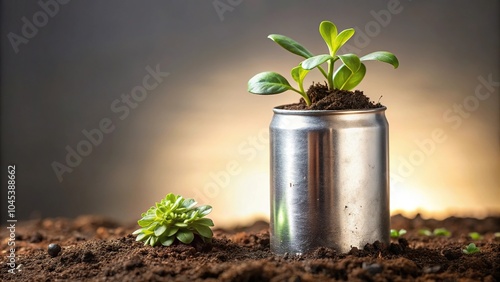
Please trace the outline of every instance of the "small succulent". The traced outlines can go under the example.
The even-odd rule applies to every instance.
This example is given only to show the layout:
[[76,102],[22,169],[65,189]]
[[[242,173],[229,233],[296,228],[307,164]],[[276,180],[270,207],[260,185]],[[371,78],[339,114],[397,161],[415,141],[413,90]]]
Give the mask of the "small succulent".
[[133,232],[133,235],[137,235],[136,241],[144,241],[144,244],[154,246],[158,244],[165,246],[169,246],[177,239],[184,244],[188,244],[192,242],[196,234],[205,242],[211,241],[213,234],[209,226],[214,226],[213,221],[204,217],[212,211],[212,207],[207,205],[195,207],[197,203],[192,199],[185,199],[181,196],[170,193],[158,203],[140,216],[143,217],[137,222],[141,228]]
[[[329,21],[320,22],[319,31],[328,48],[328,54],[314,55],[308,50],[296,41],[284,35],[272,34],[267,37],[288,51],[305,59],[290,71],[293,79],[298,85],[298,89],[291,86],[285,77],[275,72],[263,72],[256,75],[249,80],[248,85],[248,89],[249,93],[268,95],[276,94],[291,90],[300,94],[304,99],[307,105],[310,106],[311,102],[303,86],[304,80],[310,70],[317,68],[327,80],[329,89],[350,90],[357,86],[365,76],[366,68],[363,62],[376,60],[390,64],[395,68],[399,67],[399,62],[395,55],[386,51],[379,51],[368,54],[360,58],[354,54],[348,54],[338,55],[337,51],[354,35],[355,31],[351,28],[338,32],[336,25]],[[335,71],[334,66],[337,61],[341,61],[341,65]],[[327,68],[326,70],[321,66],[327,62]]]
[[398,238],[403,235],[407,233],[408,232],[404,229],[400,229],[399,231],[395,229],[391,229],[390,232],[390,237],[393,238]]
[[480,250],[474,243],[470,243],[466,248],[462,250],[464,254],[472,254],[480,252]]
[[479,240],[483,239],[483,236],[477,232],[472,232],[468,234],[469,237],[474,240]]

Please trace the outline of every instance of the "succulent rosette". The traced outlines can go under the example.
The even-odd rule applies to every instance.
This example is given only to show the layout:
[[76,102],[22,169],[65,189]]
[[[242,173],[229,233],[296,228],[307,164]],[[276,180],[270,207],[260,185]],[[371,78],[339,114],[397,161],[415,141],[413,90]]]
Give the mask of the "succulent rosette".
[[160,244],[164,246],[170,246],[176,239],[185,244],[191,243],[196,235],[200,237],[205,242],[210,242],[214,232],[209,228],[214,225],[213,220],[204,217],[212,211],[212,206],[206,205],[196,207],[197,202],[193,199],[185,199],[181,196],[170,193],[163,199],[153,207],[149,208],[147,212],[141,214],[142,218],[137,222],[141,228],[133,232],[133,235],[137,235],[136,241],[143,241],[145,245],[155,246]]

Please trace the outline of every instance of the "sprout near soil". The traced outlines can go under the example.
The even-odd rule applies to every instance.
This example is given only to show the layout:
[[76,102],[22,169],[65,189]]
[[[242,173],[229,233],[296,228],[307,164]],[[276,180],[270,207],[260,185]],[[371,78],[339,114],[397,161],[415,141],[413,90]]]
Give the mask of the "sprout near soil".
[[464,254],[472,254],[480,252],[480,250],[474,243],[470,243],[466,248],[462,250]]
[[483,239],[483,236],[477,232],[472,232],[468,234],[471,239],[475,240],[479,240]]
[[444,228],[436,228],[435,230],[434,228],[433,234],[436,236],[443,236],[447,237],[451,236],[451,232]]
[[393,238],[398,238],[403,235],[407,233],[408,232],[404,229],[400,229],[399,231],[395,229],[391,229],[390,232],[390,237]]
[[432,232],[428,229],[420,229],[418,232],[419,235],[430,236],[443,236],[447,237],[451,236],[451,232],[444,228],[437,228]]
[[144,244],[154,246],[158,244],[169,246],[177,239],[184,244],[188,244],[193,241],[195,235],[199,236],[204,242],[209,242],[213,235],[210,226],[214,226],[212,220],[204,217],[211,212],[212,207],[207,205],[195,207],[197,203],[192,199],[185,199],[181,196],[170,193],[160,202],[141,215],[143,217],[138,222],[141,228],[132,233],[137,236],[136,241],[144,241]]
[[[308,107],[311,105],[311,101],[303,87],[304,80],[310,70],[317,68],[327,80],[329,89],[348,90],[354,89],[363,79],[366,72],[366,68],[363,61],[375,60],[391,64],[396,69],[399,65],[398,60],[394,54],[386,51],[379,51],[371,53],[360,58],[354,54],[349,54],[337,55],[337,51],[354,35],[355,31],[351,28],[344,30],[338,33],[337,28],[331,21],[324,21],[320,23],[319,31],[329,50],[328,54],[314,55],[299,43],[292,39],[283,35],[272,34],[267,37],[272,40],[288,51],[306,59],[301,62],[291,70],[291,76],[298,84],[298,89],[291,86],[289,82],[281,75],[275,72],[263,72],[256,75],[249,80],[248,85],[248,92],[255,94],[261,94],[268,95],[281,93],[290,90],[298,92],[304,99]],[[343,64],[334,72],[334,63],[339,60]],[[320,65],[327,63],[327,71]]]

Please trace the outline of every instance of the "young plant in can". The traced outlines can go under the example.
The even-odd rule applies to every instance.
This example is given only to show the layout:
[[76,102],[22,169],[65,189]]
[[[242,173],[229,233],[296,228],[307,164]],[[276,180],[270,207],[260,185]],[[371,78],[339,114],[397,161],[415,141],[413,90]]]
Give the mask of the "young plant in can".
[[[354,35],[355,30],[351,28],[338,32],[336,25],[329,21],[320,22],[319,31],[328,48],[328,54],[314,55],[308,50],[296,41],[286,36],[277,34],[272,34],[267,37],[288,51],[306,59],[301,62],[291,70],[291,75],[294,81],[298,83],[298,88],[292,87],[285,77],[275,72],[270,71],[258,73],[248,81],[248,92],[255,94],[270,95],[284,92],[290,90],[297,92],[302,96],[308,106],[311,106],[311,101],[304,89],[304,80],[310,70],[317,68],[323,75],[327,79],[327,83],[330,90],[352,90],[361,82],[366,73],[366,67],[364,61],[375,60],[391,64],[395,68],[399,67],[399,62],[395,55],[390,52],[384,51],[379,51],[368,54],[360,58],[354,54],[337,54],[338,50]],[[335,70],[334,65],[339,59],[341,63],[339,67]],[[328,65],[326,70],[321,66],[325,63]]]

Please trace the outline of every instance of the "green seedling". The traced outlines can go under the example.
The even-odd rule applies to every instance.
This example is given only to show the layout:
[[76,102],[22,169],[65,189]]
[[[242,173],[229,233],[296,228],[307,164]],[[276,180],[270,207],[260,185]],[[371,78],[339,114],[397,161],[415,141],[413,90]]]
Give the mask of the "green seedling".
[[165,246],[170,246],[176,239],[185,244],[190,244],[193,240],[195,235],[199,236],[204,242],[210,242],[213,235],[212,231],[209,226],[214,226],[212,219],[203,218],[212,211],[212,207],[207,205],[195,207],[197,203],[192,199],[185,199],[181,196],[170,193],[158,203],[140,216],[143,217],[137,222],[141,228],[133,232],[133,235],[137,235],[136,241],[143,241],[145,245],[149,245],[154,246],[158,244]]
[[444,228],[437,228],[432,232],[428,229],[420,229],[418,232],[419,235],[428,236],[444,236],[448,237],[451,236],[451,232]]
[[[330,90],[352,90],[361,82],[366,73],[366,68],[363,62],[374,60],[391,64],[395,68],[399,67],[399,62],[395,55],[386,51],[379,51],[368,54],[360,58],[354,54],[346,54],[338,55],[337,52],[354,34],[355,30],[351,28],[342,31],[338,34],[337,27],[332,22],[326,21],[320,22],[319,31],[329,50],[328,54],[314,55],[298,42],[286,36],[277,34],[272,34],[267,37],[291,53],[306,58],[290,71],[293,79],[298,85],[298,89],[291,86],[285,77],[275,72],[262,72],[252,77],[248,82],[248,92],[255,94],[270,95],[284,92],[290,90],[297,92],[303,97],[308,106],[312,103],[304,89],[304,80],[310,70],[317,68],[327,80],[328,85]],[[335,71],[334,64],[340,60],[341,62],[340,66]],[[327,71],[321,66],[326,63],[327,65]]]
[[480,252],[480,250],[474,243],[470,243],[466,248],[462,250],[464,254],[468,254],[468,255]]
[[483,239],[483,236],[477,232],[472,232],[467,235],[473,240],[479,240]]
[[390,237],[393,238],[398,238],[407,233],[408,232],[404,229],[400,229],[399,231],[395,229],[391,229],[390,232]]
[[419,235],[427,236],[431,236],[434,234],[428,229],[420,229],[418,232]]
[[435,230],[434,228],[433,235],[436,236],[443,236],[447,237],[451,236],[451,232],[444,228],[436,228]]

